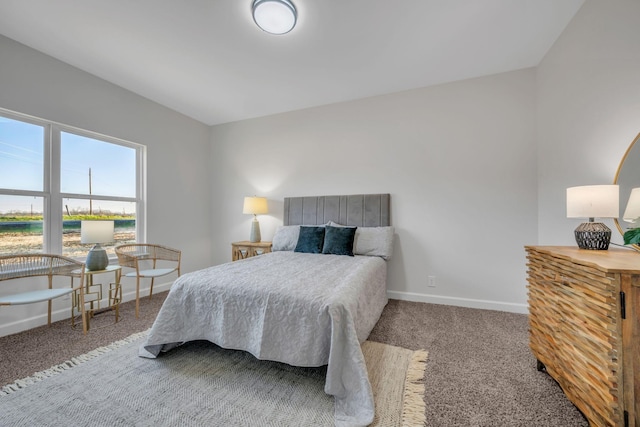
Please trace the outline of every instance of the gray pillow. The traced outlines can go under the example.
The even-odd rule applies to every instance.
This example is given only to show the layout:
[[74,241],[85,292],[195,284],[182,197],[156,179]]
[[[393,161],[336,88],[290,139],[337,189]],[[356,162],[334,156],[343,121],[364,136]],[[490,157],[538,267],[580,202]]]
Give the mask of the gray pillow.
[[294,226],[279,226],[276,231],[272,240],[272,251],[292,251],[295,249],[299,236],[300,226],[296,225]]
[[[378,256],[388,261],[392,257],[393,249],[394,227],[389,226],[383,227],[358,227],[355,234],[353,251],[355,255]],[[346,227],[332,221],[328,225],[335,227]]]

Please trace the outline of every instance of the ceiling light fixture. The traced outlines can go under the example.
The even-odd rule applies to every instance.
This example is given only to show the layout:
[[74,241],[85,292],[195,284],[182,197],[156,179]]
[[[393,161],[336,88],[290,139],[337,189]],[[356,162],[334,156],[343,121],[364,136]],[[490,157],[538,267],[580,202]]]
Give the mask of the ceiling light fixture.
[[254,0],[252,8],[253,17],[255,22],[260,28],[266,32],[279,35],[287,33],[293,29],[297,20],[297,12],[292,2],[288,0]]

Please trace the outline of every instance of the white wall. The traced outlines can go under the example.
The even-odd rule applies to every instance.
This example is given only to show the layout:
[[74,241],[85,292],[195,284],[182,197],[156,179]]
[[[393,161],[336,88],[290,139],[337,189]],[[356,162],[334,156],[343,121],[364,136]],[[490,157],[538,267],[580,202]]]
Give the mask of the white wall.
[[[598,1],[588,0],[579,11],[538,67],[537,90],[537,135],[539,151],[538,167],[539,199],[539,244],[575,245],[573,229],[584,220],[566,218],[565,191],[570,186],[612,183],[619,163],[627,148],[640,131],[640,27],[637,22],[640,15],[640,2],[633,0]],[[604,220],[613,232],[612,242],[623,243],[612,220]]]
[[[148,196],[147,241],[177,247],[183,251],[183,271],[187,272],[209,265],[211,260],[211,184],[208,160],[210,156],[209,127],[114,85],[4,37],[0,36],[0,107],[138,143],[147,146],[148,161],[147,190]],[[41,315],[47,310],[44,305],[37,304],[28,306],[0,308],[0,335],[42,323]],[[56,308],[65,309],[61,316],[68,315],[68,301],[56,301]],[[129,293],[136,287],[134,282],[125,282],[125,292]],[[28,323],[14,324],[32,316],[38,317]]]
[[[215,264],[230,260],[230,242],[248,239],[251,217],[241,214],[243,197],[255,194],[269,197],[271,214],[260,217],[263,240],[270,240],[276,226],[282,224],[282,200],[286,196],[391,192],[392,220],[397,235],[394,258],[390,261],[388,286],[391,297],[526,312],[525,263],[523,245],[536,243],[537,231],[535,121],[535,69],[518,71],[454,83],[216,126],[212,131],[213,207],[219,214],[214,225],[213,256]],[[427,275],[436,275],[436,288],[427,287]]]

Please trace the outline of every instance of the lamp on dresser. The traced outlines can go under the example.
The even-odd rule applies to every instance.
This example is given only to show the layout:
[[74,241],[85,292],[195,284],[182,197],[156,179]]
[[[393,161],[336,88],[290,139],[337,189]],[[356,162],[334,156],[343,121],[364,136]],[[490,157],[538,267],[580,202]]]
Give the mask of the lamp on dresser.
[[611,239],[611,230],[604,224],[599,222],[595,222],[594,218],[617,218],[619,214],[619,189],[618,185],[592,185],[566,188],[566,196],[567,218],[588,218],[589,221],[581,224],[576,228],[574,233],[579,249],[602,250],[607,250]]

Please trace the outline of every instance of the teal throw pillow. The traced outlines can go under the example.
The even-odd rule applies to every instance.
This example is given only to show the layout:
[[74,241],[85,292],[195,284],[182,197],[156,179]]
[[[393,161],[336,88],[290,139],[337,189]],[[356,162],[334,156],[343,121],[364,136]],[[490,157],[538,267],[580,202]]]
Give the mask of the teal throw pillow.
[[353,250],[354,244],[354,240],[357,227],[337,227],[327,226],[326,229],[322,253],[327,254],[354,256]]
[[325,233],[325,227],[321,227],[301,226],[297,243],[294,252],[311,253],[322,253]]

